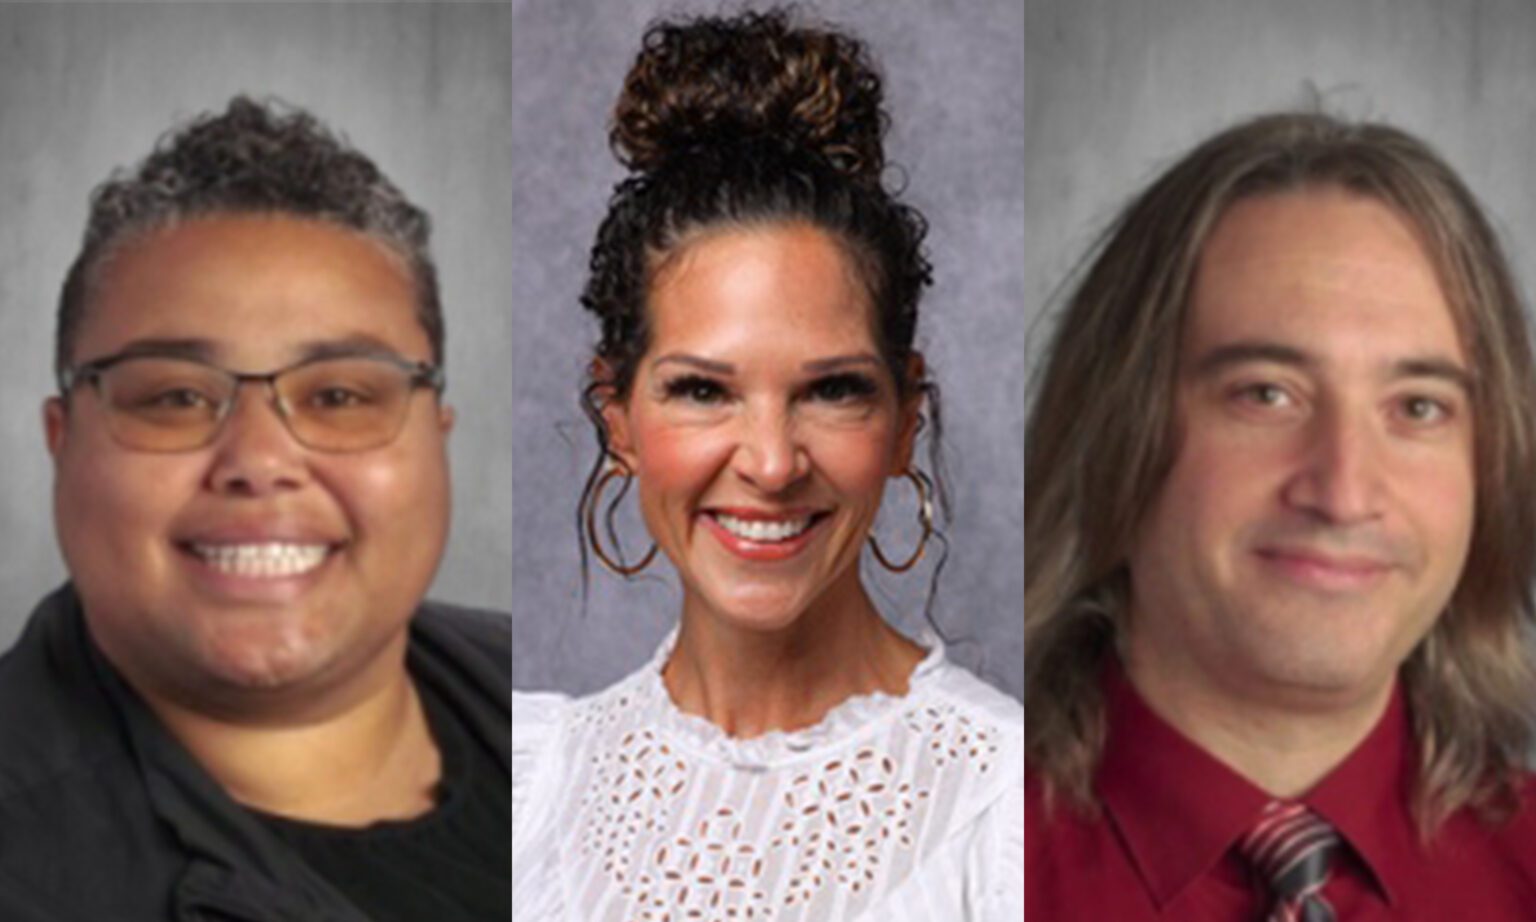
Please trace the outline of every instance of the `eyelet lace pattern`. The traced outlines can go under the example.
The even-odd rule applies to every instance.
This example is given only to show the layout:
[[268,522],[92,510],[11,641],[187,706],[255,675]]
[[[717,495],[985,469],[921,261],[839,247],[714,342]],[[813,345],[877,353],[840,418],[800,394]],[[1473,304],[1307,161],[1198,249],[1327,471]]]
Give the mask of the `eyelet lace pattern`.
[[812,728],[742,740],[730,738],[711,723],[677,711],[659,677],[673,641],[670,637],[648,667],[604,693],[574,703],[566,716],[564,790],[570,799],[551,814],[561,818],[550,832],[570,899],[566,917],[621,922],[687,922],[691,920],[776,920],[798,922],[856,919],[876,909],[981,815],[1007,785],[1005,768],[1022,776],[1020,745],[1007,707],[976,708],[951,691],[956,684],[974,694],[980,683],[946,662],[936,638],[902,698],[877,694],[848,699]]

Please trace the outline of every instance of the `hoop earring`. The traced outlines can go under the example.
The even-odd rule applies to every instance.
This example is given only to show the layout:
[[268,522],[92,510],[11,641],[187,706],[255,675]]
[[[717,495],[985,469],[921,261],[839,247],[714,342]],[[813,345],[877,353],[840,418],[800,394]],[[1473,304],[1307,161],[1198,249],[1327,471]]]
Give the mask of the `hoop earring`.
[[894,564],[886,557],[872,532],[867,540],[873,554],[879,563],[890,572],[903,573],[914,567],[924,556],[927,544],[933,533],[933,517],[931,480],[919,469],[910,466],[903,474],[914,486],[918,494],[919,505],[918,516],[923,531],[916,548],[910,557],[899,564]]
[[626,565],[609,556],[602,546],[596,521],[596,511],[601,496],[607,484],[616,476],[623,476],[626,480],[625,490],[629,489],[627,481],[633,478],[633,474],[616,463],[605,471],[594,486],[592,494],[585,511],[585,523],[590,545],[595,555],[605,568],[618,575],[627,578],[634,576],[648,567],[657,554],[658,546],[653,542],[649,550],[636,564]]

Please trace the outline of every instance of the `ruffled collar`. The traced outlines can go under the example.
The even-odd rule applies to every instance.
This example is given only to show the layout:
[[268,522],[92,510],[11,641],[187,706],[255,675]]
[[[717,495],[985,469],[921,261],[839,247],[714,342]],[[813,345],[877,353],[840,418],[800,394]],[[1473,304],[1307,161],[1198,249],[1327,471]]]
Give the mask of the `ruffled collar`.
[[707,719],[681,711],[671,698],[662,679],[662,670],[676,645],[678,630],[675,626],[664,638],[655,654],[639,674],[637,690],[658,727],[681,745],[697,753],[723,761],[742,771],[765,771],[777,765],[852,736],[856,732],[885,717],[903,710],[934,677],[946,660],[943,642],[933,631],[925,629],[916,641],[928,651],[910,675],[907,692],[902,696],[876,692],[851,696],[830,709],[817,724],[791,731],[773,731],[751,738],[734,738]]

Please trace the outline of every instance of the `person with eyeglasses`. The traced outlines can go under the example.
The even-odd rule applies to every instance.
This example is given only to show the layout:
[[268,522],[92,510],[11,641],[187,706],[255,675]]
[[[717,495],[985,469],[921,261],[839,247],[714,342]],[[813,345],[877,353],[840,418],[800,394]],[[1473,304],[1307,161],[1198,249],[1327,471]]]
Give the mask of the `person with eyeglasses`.
[[54,520],[71,581],[39,604],[18,644],[0,660],[0,882],[14,880],[50,918],[135,920],[504,920],[510,915],[510,651],[506,617],[422,601],[447,541],[450,477],[444,448],[455,417],[443,400],[443,321],[428,243],[429,219],[361,154],[300,109],[236,97],[223,113],[197,118],[169,137],[136,169],[96,189],[83,245],[59,301],[56,367],[59,390],[44,406],[45,438],[55,466]]

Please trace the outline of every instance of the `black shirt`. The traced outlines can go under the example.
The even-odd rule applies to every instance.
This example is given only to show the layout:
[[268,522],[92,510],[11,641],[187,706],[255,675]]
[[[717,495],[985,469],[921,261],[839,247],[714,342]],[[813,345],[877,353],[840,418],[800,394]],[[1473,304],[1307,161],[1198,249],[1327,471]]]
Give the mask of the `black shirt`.
[[506,922],[510,915],[510,777],[487,749],[472,738],[450,705],[429,688],[419,688],[423,706],[442,759],[442,777],[436,791],[437,807],[413,820],[384,822],[358,829],[313,824],[262,814],[265,824],[299,853],[306,862],[375,922]]
[[[87,922],[375,922],[280,835],[235,802],[172,736],[92,644],[74,590],[68,585],[39,604],[19,641],[0,661],[0,921]],[[449,707],[455,725],[474,743],[460,751],[488,754],[503,789],[510,774],[510,625],[506,616],[423,602],[412,621],[406,663],[418,687]],[[498,815],[475,807],[473,793],[464,800],[464,818]],[[503,893],[510,879],[510,862],[500,860]],[[477,790],[474,767],[467,790]]]

